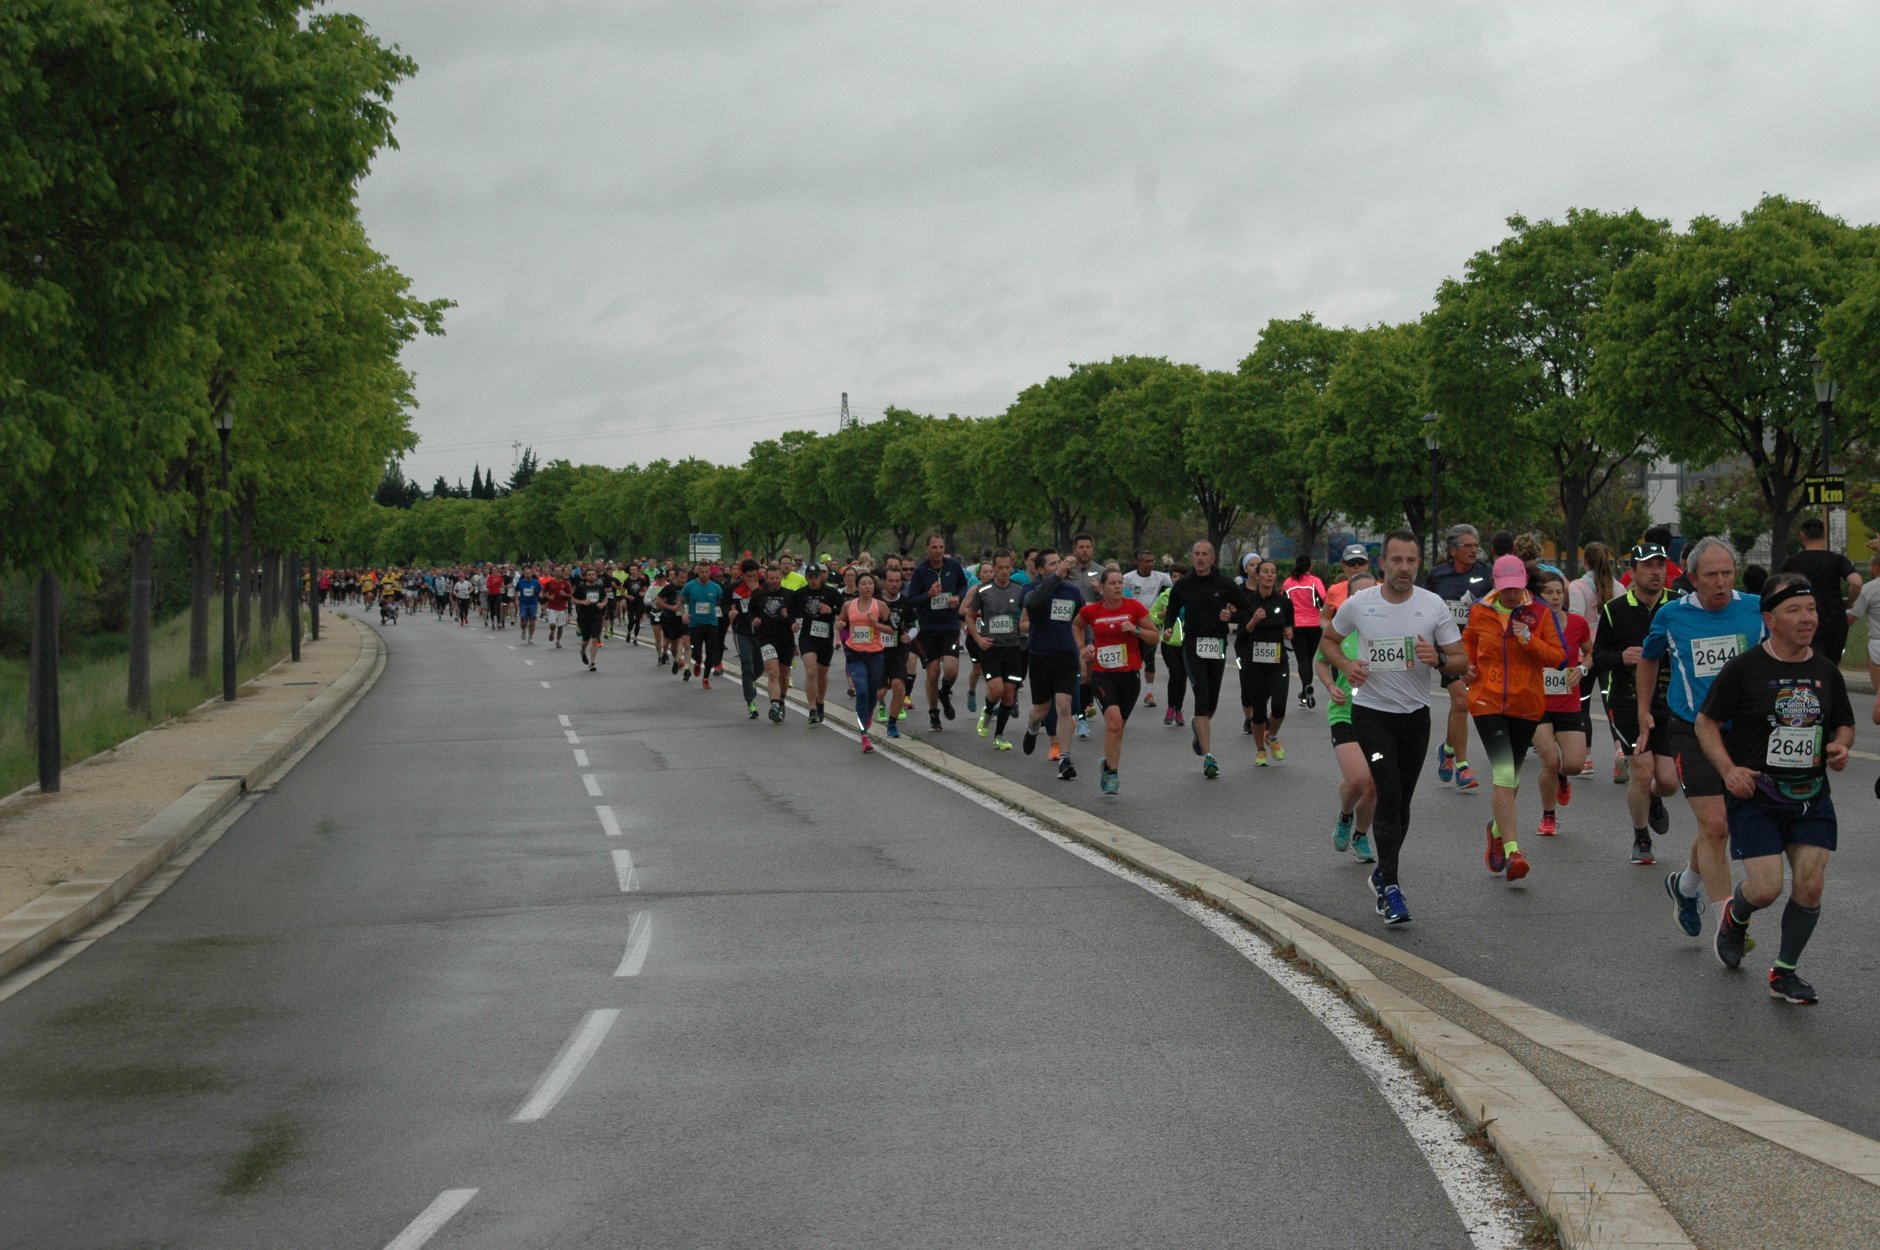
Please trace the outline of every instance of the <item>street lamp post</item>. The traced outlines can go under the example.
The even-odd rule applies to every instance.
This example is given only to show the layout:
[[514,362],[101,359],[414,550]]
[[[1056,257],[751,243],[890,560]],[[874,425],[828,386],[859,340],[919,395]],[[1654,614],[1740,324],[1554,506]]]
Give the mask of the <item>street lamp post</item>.
[[1438,517],[1439,481],[1442,459],[1437,429],[1438,414],[1429,411],[1422,418],[1430,463],[1430,524],[1431,544],[1430,567],[1434,567],[1441,555],[1440,526]]
[[[1818,473],[1824,477],[1831,472],[1830,440],[1833,404],[1838,392],[1838,384],[1828,375],[1825,362],[1817,349],[1812,358],[1814,386],[1820,423]],[[1830,547],[1840,551],[1845,544],[1845,539],[1834,534],[1834,509],[1824,501],[1822,508],[1823,521],[1828,533]]]
[[220,445],[220,487],[224,500],[222,531],[221,569],[223,586],[223,699],[228,702],[236,701],[235,582],[234,559],[231,538],[232,507],[229,492],[229,442],[234,420],[233,402],[225,400],[214,416]]

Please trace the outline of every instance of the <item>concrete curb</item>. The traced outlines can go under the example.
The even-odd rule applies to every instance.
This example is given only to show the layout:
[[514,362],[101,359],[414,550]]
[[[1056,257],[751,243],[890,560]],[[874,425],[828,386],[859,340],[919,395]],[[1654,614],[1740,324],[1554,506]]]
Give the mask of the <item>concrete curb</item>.
[[372,630],[350,621],[360,636],[358,658],[341,677],[231,763],[228,772],[198,783],[88,866],[83,873],[0,918],[0,976],[7,975],[105,914],[291,755],[338,720],[375,683],[385,664],[385,645]]

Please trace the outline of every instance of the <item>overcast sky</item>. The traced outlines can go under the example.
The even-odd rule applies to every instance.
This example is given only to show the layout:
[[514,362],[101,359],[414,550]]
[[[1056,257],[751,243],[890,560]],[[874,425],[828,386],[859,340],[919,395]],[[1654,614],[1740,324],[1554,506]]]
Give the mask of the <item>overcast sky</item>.
[[382,156],[362,195],[371,236],[426,296],[456,299],[446,337],[410,349],[422,404],[408,474],[422,483],[494,463],[506,475],[516,439],[549,458],[618,465],[691,454],[736,463],[752,442],[792,428],[835,429],[841,391],[865,419],[889,405],[987,416],[1068,363],[1142,352],[1228,369],[1251,349],[1265,320],[1306,313],[1353,326],[1419,316],[1440,280],[1503,236],[1506,216],[1557,217],[1570,207],[1641,209],[1683,225],[1695,214],[1736,216],[1767,191],[1813,200],[1854,222],[1879,221],[1880,6],[1858,3],[1488,3],[1222,4],[724,2],[691,0],[339,0],[421,65],[397,96],[399,151]]

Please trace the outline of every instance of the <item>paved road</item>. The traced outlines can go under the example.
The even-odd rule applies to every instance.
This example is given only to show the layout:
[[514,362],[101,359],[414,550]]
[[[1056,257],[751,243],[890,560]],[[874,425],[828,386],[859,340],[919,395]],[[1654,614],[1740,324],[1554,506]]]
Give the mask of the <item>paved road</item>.
[[[1350,1057],[1296,1002],[1227,945],[1145,892],[828,733],[734,718],[734,693],[662,681],[640,650],[608,649],[599,676],[546,647],[524,649],[417,617],[392,630],[386,675],[350,717],[141,917],[0,1007],[0,1242],[8,1246],[383,1247],[450,1190],[477,1190],[430,1246],[1354,1245],[1375,1243],[1384,1205],[1393,1246],[1458,1247],[1468,1235],[1409,1136]],[[569,1082],[557,1057],[585,1050],[592,1058]],[[606,835],[596,805],[609,807],[622,835]]]
[[[1482,862],[1489,787],[1465,794],[1436,782],[1433,751],[1418,790],[1401,877],[1415,920],[1389,931],[1374,916],[1363,867],[1331,850],[1337,774],[1322,712],[1292,708],[1284,734],[1289,756],[1283,764],[1257,769],[1237,706],[1217,726],[1215,745],[1223,775],[1205,782],[1186,730],[1162,726],[1163,708],[1137,708],[1126,737],[1122,794],[1111,799],[1097,791],[1101,728],[1072,751],[1080,776],[1068,784],[1057,781],[1042,738],[1036,756],[994,752],[975,732],[962,704],[959,719],[928,736],[923,713],[910,718],[925,740],[1356,927],[1383,932],[1409,951],[1560,1014],[1869,1136],[1880,1137],[1880,1084],[1846,1079],[1880,1059],[1880,950],[1869,921],[1880,906],[1880,809],[1873,792],[1877,763],[1857,758],[1833,783],[1842,820],[1841,849],[1831,865],[1823,918],[1803,963],[1823,1002],[1814,1009],[1793,1009],[1770,1001],[1761,983],[1778,944],[1779,909],[1758,915],[1752,930],[1761,944],[1735,973],[1717,964],[1708,941],[1684,937],[1661,884],[1664,872],[1687,855],[1695,823],[1681,797],[1669,801],[1673,822],[1656,870],[1629,865],[1631,833],[1621,787],[1611,783],[1605,724],[1594,721],[1595,756],[1605,770],[1576,784],[1557,838],[1520,837],[1534,873],[1518,887],[1488,874]],[[1519,808],[1525,831],[1538,822],[1537,764],[1529,760]],[[1856,749],[1880,756],[1880,730],[1863,723]],[[1865,718],[1871,701],[1857,695],[1856,713]]]

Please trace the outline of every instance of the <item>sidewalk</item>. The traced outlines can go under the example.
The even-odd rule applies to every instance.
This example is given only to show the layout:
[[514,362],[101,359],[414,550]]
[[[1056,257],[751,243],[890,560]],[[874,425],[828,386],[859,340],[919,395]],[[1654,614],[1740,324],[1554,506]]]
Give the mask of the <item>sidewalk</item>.
[[101,916],[280,763],[335,721],[372,682],[382,664],[383,647],[370,629],[332,613],[323,615],[321,640],[303,639],[301,663],[285,660],[241,687],[235,704],[212,700],[63,772],[61,793],[44,796],[33,786],[0,800],[0,977]]
[[1752,1245],[1769,1250],[1863,1250],[1880,1244],[1880,1143],[1525,1003],[1055,799],[919,741],[881,737],[874,744],[993,797],[1065,834],[1237,916],[1346,994],[1400,1044],[1488,1139],[1570,1250],[1669,1250],[1697,1246]]

